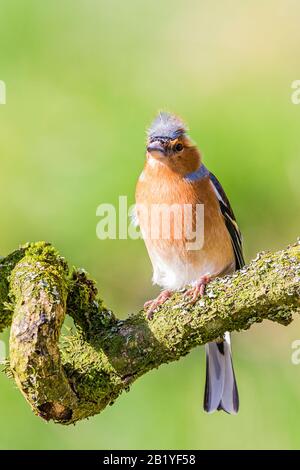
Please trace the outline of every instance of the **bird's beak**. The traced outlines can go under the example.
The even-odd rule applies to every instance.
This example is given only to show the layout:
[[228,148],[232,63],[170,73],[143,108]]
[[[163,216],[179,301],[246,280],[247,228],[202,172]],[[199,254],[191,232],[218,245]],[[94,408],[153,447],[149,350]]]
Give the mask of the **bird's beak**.
[[158,154],[158,156],[165,155],[166,155],[166,152],[164,147],[160,141],[152,141],[147,147],[147,151],[152,155]]

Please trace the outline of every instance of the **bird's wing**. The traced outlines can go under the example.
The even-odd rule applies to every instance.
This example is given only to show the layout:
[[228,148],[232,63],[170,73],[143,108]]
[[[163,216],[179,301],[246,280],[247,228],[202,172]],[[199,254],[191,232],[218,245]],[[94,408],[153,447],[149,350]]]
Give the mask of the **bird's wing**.
[[227,229],[231,237],[233,247],[235,256],[236,264],[236,269],[241,269],[245,264],[243,253],[242,240],[242,236],[234,215],[233,211],[230,204],[225,192],[217,178],[210,172],[209,175],[214,190],[217,196],[222,214],[224,218]]

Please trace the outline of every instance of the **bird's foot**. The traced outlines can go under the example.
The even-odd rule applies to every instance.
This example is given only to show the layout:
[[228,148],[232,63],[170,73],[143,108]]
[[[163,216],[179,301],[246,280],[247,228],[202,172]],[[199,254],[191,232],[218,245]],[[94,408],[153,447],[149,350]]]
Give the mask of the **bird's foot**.
[[158,296],[157,298],[145,302],[144,307],[146,309],[147,313],[147,317],[150,321],[153,317],[153,312],[160,306],[164,303],[172,296],[172,292],[168,290],[163,290]]
[[188,303],[192,305],[196,303],[197,300],[205,294],[205,290],[207,285],[211,280],[211,277],[206,275],[201,277],[192,288],[189,288],[186,292],[184,296],[185,299],[189,299]]

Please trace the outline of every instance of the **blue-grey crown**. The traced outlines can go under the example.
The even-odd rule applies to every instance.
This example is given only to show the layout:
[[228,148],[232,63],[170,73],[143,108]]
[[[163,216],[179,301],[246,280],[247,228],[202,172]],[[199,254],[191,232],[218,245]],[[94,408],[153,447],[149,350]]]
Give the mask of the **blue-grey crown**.
[[183,135],[188,131],[183,121],[177,116],[167,112],[160,112],[156,118],[155,118],[150,127],[147,134],[150,141],[151,140],[160,138],[163,139],[175,139]]

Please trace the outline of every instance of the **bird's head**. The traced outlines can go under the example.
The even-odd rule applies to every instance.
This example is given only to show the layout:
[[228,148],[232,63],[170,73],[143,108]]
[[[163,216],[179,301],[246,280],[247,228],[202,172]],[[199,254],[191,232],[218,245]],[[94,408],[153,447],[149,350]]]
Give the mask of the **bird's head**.
[[167,166],[173,171],[182,175],[190,173],[198,169],[201,163],[201,159],[199,151],[187,134],[187,128],[181,119],[175,115],[167,112],[160,112],[151,125],[147,133],[147,158],[154,159]]

